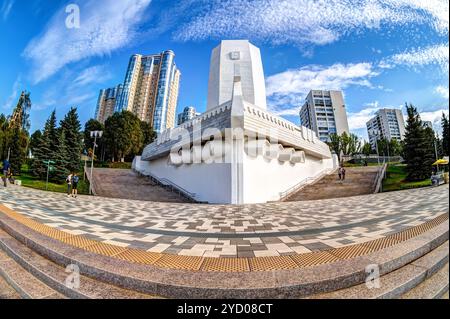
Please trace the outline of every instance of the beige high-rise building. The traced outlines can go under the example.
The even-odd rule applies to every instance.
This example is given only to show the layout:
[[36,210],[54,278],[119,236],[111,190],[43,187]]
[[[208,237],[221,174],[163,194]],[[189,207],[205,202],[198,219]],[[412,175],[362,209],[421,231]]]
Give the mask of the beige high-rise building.
[[95,119],[104,124],[107,118],[111,116],[115,111],[117,100],[120,96],[122,92],[122,85],[119,85],[113,88],[104,89],[100,90],[96,108]]
[[175,116],[178,99],[179,85],[181,73],[176,66],[174,60],[175,54],[169,50],[155,55],[142,55],[136,54],[131,57],[128,67],[123,86],[123,90],[115,110],[118,111],[127,110],[137,115],[141,120],[152,124],[154,130],[158,133],[167,129],[175,126]]

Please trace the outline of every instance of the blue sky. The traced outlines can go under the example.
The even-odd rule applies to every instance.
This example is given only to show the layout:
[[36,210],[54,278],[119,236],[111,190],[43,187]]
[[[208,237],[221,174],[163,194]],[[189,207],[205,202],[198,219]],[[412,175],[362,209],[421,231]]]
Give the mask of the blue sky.
[[[191,104],[200,112],[205,111],[210,52],[222,39],[248,39],[261,49],[270,110],[298,124],[298,111],[309,89],[340,89],[344,91],[351,131],[366,139],[365,122],[381,107],[401,108],[406,101],[417,105],[423,119],[433,121],[437,128],[442,111],[448,114],[449,8],[448,0],[321,0],[178,0],[91,0],[77,1],[51,0],[0,0],[0,113],[9,114],[16,103],[21,90],[30,90],[33,104],[31,113],[32,131],[42,127],[50,112],[55,108],[60,119],[72,106],[77,106],[83,123],[93,116],[99,89],[113,86],[123,81],[129,57],[132,53],[150,54],[172,49],[176,55],[176,62],[182,73],[178,111]],[[66,28],[66,6],[76,3],[80,10],[80,28]]]

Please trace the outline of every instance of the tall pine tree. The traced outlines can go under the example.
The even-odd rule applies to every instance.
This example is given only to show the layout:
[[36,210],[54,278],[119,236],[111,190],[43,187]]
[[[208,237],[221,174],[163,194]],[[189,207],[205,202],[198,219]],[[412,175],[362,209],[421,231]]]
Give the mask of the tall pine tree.
[[69,160],[69,152],[68,148],[66,144],[66,140],[65,131],[62,129],[59,130],[58,143],[59,144],[54,154],[54,170],[51,175],[51,180],[61,183],[60,182],[64,181],[69,174],[69,173],[74,171],[69,169],[70,165]]
[[60,123],[60,127],[63,132],[64,140],[64,145],[67,149],[66,154],[67,152],[67,169],[72,172],[78,172],[80,167],[80,159],[83,146],[82,141],[81,125],[78,116],[76,108],[71,108],[64,118]]
[[404,143],[404,158],[407,165],[406,169],[407,173],[407,181],[418,181],[430,178],[432,167],[431,167],[434,157],[430,141],[429,134],[427,134],[416,108],[411,104],[406,106],[408,116],[407,121]]
[[[34,157],[32,167],[33,174],[41,179],[45,179],[47,172],[47,166],[44,161],[52,160],[54,161],[56,156],[56,152],[59,145],[59,134],[58,130],[56,126],[56,113],[54,110],[46,122],[42,136],[38,139],[40,140],[39,147],[35,148],[34,152]],[[49,174],[51,179],[53,173]]]
[[441,124],[442,126],[442,143],[441,141],[442,147],[442,152],[444,156],[449,156],[449,120],[447,116],[443,113],[442,116]]

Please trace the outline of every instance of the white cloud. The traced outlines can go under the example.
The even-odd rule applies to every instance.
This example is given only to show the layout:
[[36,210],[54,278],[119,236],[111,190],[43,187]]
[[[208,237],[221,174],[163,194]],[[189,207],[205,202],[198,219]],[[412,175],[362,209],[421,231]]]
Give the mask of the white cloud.
[[21,86],[21,78],[22,77],[18,76],[13,85],[12,91],[10,95],[6,101],[3,107],[5,110],[9,110],[13,108],[15,103],[18,101],[19,93]]
[[292,115],[297,114],[305,96],[311,89],[342,90],[352,85],[368,87],[372,87],[369,79],[377,74],[373,69],[372,64],[368,63],[345,64],[337,63],[330,66],[311,65],[289,70],[267,77],[266,82],[266,90],[268,98],[268,103],[272,111],[279,115]]
[[15,0],[4,0],[4,1],[1,7],[0,8],[0,15],[4,21],[7,20],[8,17],[15,2]]
[[435,45],[423,48],[418,48],[411,50],[407,52],[396,54],[389,58],[387,62],[386,61],[382,62],[388,64],[393,63],[399,65],[404,65],[412,67],[417,67],[429,65],[438,65],[444,72],[448,72],[449,62],[449,43],[443,44]]
[[449,87],[447,87],[442,85],[435,87],[435,92],[441,96],[447,99],[449,98]]
[[145,10],[152,0],[103,0],[100,8],[97,1],[91,0],[80,3],[81,24],[79,28],[67,29],[65,23],[67,15],[62,7],[51,19],[43,34],[33,39],[27,46],[22,55],[31,60],[33,67],[32,76],[34,83],[43,81],[57,72],[66,65],[87,58],[95,56],[103,56],[130,44],[139,32],[138,26],[144,19]]
[[408,25],[429,25],[440,34],[448,34],[448,19],[449,5],[447,0],[356,0],[352,1],[344,0],[253,0],[212,0],[210,1],[197,1],[191,6],[197,10],[187,22],[183,23],[173,34],[174,38],[180,40],[197,40],[231,38],[250,38],[257,41],[269,42],[276,45],[281,44],[312,44],[321,45],[334,42],[344,35],[359,32],[366,29],[381,29],[381,26],[394,27],[402,27]]
[[[444,109],[440,109],[435,111],[430,111],[420,112],[420,116],[422,121],[431,121],[433,124],[433,128],[439,133],[442,131],[441,122],[442,115],[443,113],[447,115],[447,117],[449,116],[449,112],[448,108]],[[404,115],[405,119],[406,121],[406,115]]]
[[83,86],[94,83],[101,83],[110,78],[111,76],[110,72],[108,70],[104,65],[95,65],[97,66],[92,66],[85,69],[77,76],[73,82],[75,86]]
[[366,128],[366,124],[375,114],[378,110],[382,108],[379,104],[379,103],[380,102],[376,101],[375,102],[367,103],[364,107],[364,108],[357,112],[353,113],[350,112],[347,114],[348,118],[349,128],[352,130],[356,130]]

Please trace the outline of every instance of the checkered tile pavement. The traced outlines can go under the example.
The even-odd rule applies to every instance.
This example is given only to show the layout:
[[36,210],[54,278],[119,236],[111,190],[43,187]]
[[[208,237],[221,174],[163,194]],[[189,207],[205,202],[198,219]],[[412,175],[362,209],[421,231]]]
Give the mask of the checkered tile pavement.
[[43,224],[77,235],[82,235],[90,239],[123,247],[188,256],[219,257],[265,257],[298,254],[331,249],[364,242],[383,237],[407,228],[424,223],[448,211],[449,188],[445,185],[437,188],[428,188],[336,199],[299,202],[259,204],[238,206],[232,205],[209,205],[148,202],[143,201],[80,196],[76,199],[67,197],[63,194],[49,193],[21,187],[0,188],[0,203]]

